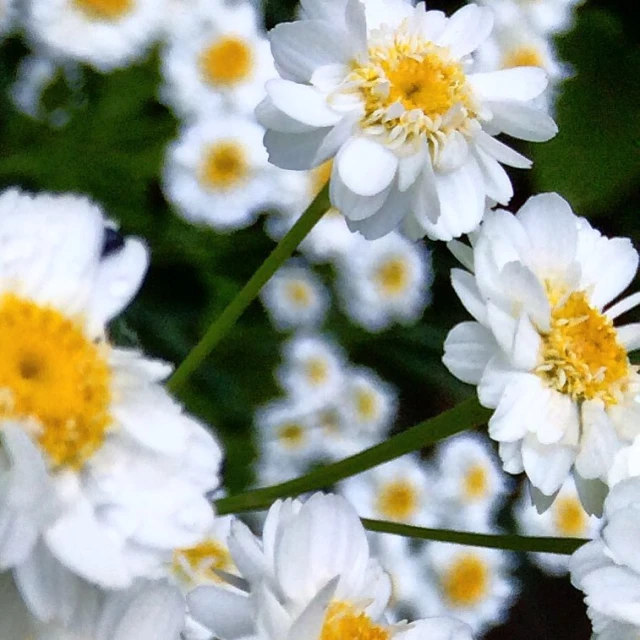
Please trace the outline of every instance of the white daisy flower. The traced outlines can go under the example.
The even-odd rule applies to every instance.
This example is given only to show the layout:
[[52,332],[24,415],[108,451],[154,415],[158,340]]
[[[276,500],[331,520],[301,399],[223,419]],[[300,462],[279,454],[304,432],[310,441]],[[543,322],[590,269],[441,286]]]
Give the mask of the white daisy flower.
[[609,306],[634,278],[639,258],[629,239],[605,237],[573,213],[567,203],[555,193],[531,197],[515,216],[502,210],[489,213],[472,250],[459,244],[453,247],[472,273],[454,268],[451,282],[461,300],[476,321],[461,323],[451,331],[445,342],[444,363],[457,378],[477,386],[480,403],[496,410],[489,422],[489,435],[499,443],[504,469],[510,473],[527,472],[538,510],[547,508],[573,468],[580,497],[588,513],[598,513],[605,490],[604,483],[617,450],[640,432],[640,414],[636,398],[640,388],[640,378],[627,353],[640,345],[640,328],[637,324],[615,328],[614,319],[640,302],[637,294]]
[[13,567],[23,595],[32,599],[31,609],[44,620],[55,614],[50,593],[57,585],[46,572],[55,559],[86,580],[107,588],[124,589],[138,577],[152,575],[173,547],[187,546],[199,539],[214,515],[204,494],[218,486],[221,451],[213,437],[174,402],[160,384],[171,369],[164,364],[145,359],[139,352],[116,348],[107,341],[106,324],[127,305],[139,287],[147,265],[147,251],[140,241],[120,238],[112,229],[107,232],[101,210],[84,198],[70,195],[32,197],[12,189],[0,195],[0,348],[3,354],[0,377],[0,568]]
[[335,156],[331,182],[331,203],[347,217],[351,230],[358,230],[368,239],[380,238],[399,226],[413,239],[425,236],[446,241],[476,228],[483,216],[486,198],[506,204],[514,191],[502,164],[526,168],[531,162],[493,137],[502,132],[517,138],[540,141],[553,137],[558,129],[550,117],[529,103],[547,87],[546,74],[539,68],[518,68],[489,73],[469,73],[473,51],[489,36],[493,23],[491,10],[471,4],[448,18],[440,11],[426,11],[423,2],[414,8],[408,1],[387,0],[347,3],[337,0],[308,0],[304,3],[307,19],[277,26],[270,34],[272,50],[281,78],[267,82],[267,98],[258,106],[257,116],[268,130],[264,140],[272,163],[287,169],[304,170],[317,166]]
[[[555,501],[545,513],[539,514],[531,502],[531,498],[528,491],[524,490],[514,509],[514,517],[520,533],[527,536],[585,538],[594,538],[600,529],[601,519],[588,515],[582,506],[573,478],[568,478],[562,486]],[[569,557],[561,554],[541,553],[531,553],[530,558],[542,571],[553,576],[562,576],[568,572],[569,564]]]
[[388,328],[394,321],[407,325],[415,323],[419,319],[430,300],[430,287],[433,277],[430,252],[425,246],[411,242],[394,232],[373,242],[361,241],[338,262],[339,289],[344,310],[352,321],[370,331],[376,332]]
[[189,9],[183,20],[178,22],[172,31],[168,46],[163,56],[163,74],[166,82],[161,91],[162,98],[182,116],[201,116],[224,109],[232,113],[250,115],[265,95],[264,85],[267,80],[276,76],[268,41],[263,37],[256,9],[248,2],[229,3],[212,1],[198,3]]
[[148,46],[160,33],[162,28],[165,0],[31,0],[27,5],[25,26],[31,38],[53,58],[69,59],[90,64],[104,73],[127,65],[144,54]]
[[428,465],[415,455],[408,455],[386,463],[344,481],[340,486],[340,491],[356,509],[361,517],[392,521],[421,526],[433,527],[439,523],[435,502],[433,474]]
[[324,319],[329,303],[329,295],[325,286],[312,270],[300,263],[292,262],[278,270],[263,289],[261,293],[261,298],[275,327],[280,330],[285,330],[293,328],[317,326],[321,324]]
[[480,434],[468,433],[449,439],[439,446],[436,453],[438,468],[438,480],[434,490],[443,522],[448,528],[482,531],[489,527],[508,489],[507,483],[489,443]]
[[351,430],[350,417],[346,415],[341,406],[341,399],[338,395],[333,402],[319,407],[313,412],[312,417],[318,441],[319,458],[337,461],[355,454],[376,443],[382,438],[381,434],[377,437],[362,437],[362,434],[355,433]]
[[471,631],[457,621],[440,618],[392,626],[385,622],[384,613],[391,591],[389,579],[375,559],[371,557],[365,532],[354,510],[341,497],[316,494],[305,503],[286,501],[273,505],[265,522],[262,541],[257,540],[240,522],[233,528],[230,545],[236,563],[247,582],[248,595],[231,594],[215,587],[200,587],[189,596],[189,604],[195,616],[223,640],[256,635],[263,640],[341,640],[352,637],[362,640],[469,640]]
[[489,7],[493,10],[497,26],[508,30],[516,24],[524,22],[528,27],[542,35],[549,35],[568,30],[573,26],[575,15],[575,9],[582,0],[479,0],[479,4]]
[[[306,471],[306,467],[301,467],[300,461],[296,460],[280,455],[272,449],[267,448],[260,452],[260,456],[255,465],[255,474],[257,486],[271,486],[282,483],[297,477]],[[303,459],[303,462],[308,462]]]
[[448,615],[466,622],[479,636],[489,629],[500,624],[505,620],[518,592],[517,586],[510,574],[512,564],[507,554],[500,550],[471,547],[441,543],[431,543],[425,547],[424,556],[433,574],[433,581],[426,584],[423,594],[427,606],[431,606],[431,615]]
[[640,632],[640,610],[638,603],[640,596],[640,557],[637,543],[640,532],[640,478],[632,478],[621,482],[612,488],[604,507],[604,526],[598,539],[588,543],[574,553],[570,561],[571,580],[574,586],[584,592],[587,612],[592,622],[595,640],[635,640]]
[[251,120],[235,116],[209,114],[209,118],[186,127],[178,140],[169,147],[164,174],[164,190],[168,199],[183,217],[192,222],[206,224],[221,232],[245,227],[252,224],[260,211],[276,201],[279,188],[278,175],[280,171],[268,163],[266,153],[262,144],[263,131],[260,126]]

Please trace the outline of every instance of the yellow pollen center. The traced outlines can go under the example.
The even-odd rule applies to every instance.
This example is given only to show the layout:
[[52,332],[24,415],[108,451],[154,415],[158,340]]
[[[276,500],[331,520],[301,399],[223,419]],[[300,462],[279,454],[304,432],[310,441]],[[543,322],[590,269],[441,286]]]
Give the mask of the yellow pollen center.
[[307,307],[311,304],[312,298],[311,292],[308,284],[303,281],[297,280],[287,283],[286,288],[287,296],[291,302],[300,307]]
[[209,84],[226,87],[230,87],[244,81],[248,80],[252,73],[254,64],[254,57],[250,45],[245,41],[237,37],[223,37],[213,43],[200,54],[200,68],[205,81]]
[[295,449],[301,446],[304,442],[305,436],[304,429],[298,424],[292,423],[288,423],[281,426],[278,430],[278,438],[283,446],[289,449]]
[[565,497],[557,500],[553,505],[554,513],[554,522],[556,530],[563,536],[570,537],[580,537],[585,534],[588,523],[588,516],[577,499],[573,497]]
[[485,468],[481,464],[477,464],[470,467],[464,477],[464,486],[463,490],[465,498],[470,501],[481,499],[487,494],[488,488],[488,480]]
[[457,558],[442,577],[442,588],[446,598],[453,607],[469,607],[477,604],[488,594],[489,580],[489,575],[487,567],[483,560],[475,555],[468,553]]
[[311,171],[310,175],[311,179],[311,193],[312,197],[315,197],[330,179],[333,168],[333,161],[328,161]]
[[112,421],[109,411],[111,398],[110,385],[110,370],[107,363],[108,347],[104,344],[96,344],[87,338],[80,323],[68,318],[52,307],[39,305],[8,293],[0,299],[0,414],[1,419],[32,420],[34,432],[40,445],[54,465],[78,469],[101,447]]
[[631,368],[625,348],[618,342],[617,333],[611,320],[590,305],[584,292],[574,292],[564,302],[553,309],[550,332],[542,337],[541,362],[536,371],[550,387],[579,401],[597,398],[609,405],[617,403],[620,393],[625,391]]
[[312,385],[319,386],[327,382],[329,375],[329,368],[327,364],[323,359],[317,358],[310,358],[307,362],[305,368],[306,375]]
[[376,394],[367,389],[360,389],[356,391],[355,398],[356,410],[361,419],[367,421],[375,419],[378,413],[378,403]]
[[117,19],[130,12],[133,7],[133,0],[74,0],[76,5],[84,12],[92,18],[111,20]]
[[389,520],[402,521],[407,521],[415,514],[419,506],[419,496],[417,491],[413,484],[406,480],[394,480],[383,485],[380,490],[377,500],[376,508],[378,512]]
[[359,612],[349,604],[341,602],[334,602],[329,606],[319,640],[389,640],[391,634],[383,627],[376,624],[363,612]]
[[215,571],[223,571],[230,573],[236,568],[227,548],[213,539],[209,539],[191,548],[177,549],[173,555],[173,570],[183,580],[190,583],[208,581],[220,583],[223,579]]
[[375,279],[386,297],[393,297],[401,294],[407,288],[409,275],[406,262],[398,258],[393,258],[384,262],[377,270],[375,275]]
[[241,145],[232,141],[219,141],[208,148],[205,154],[200,173],[201,180],[205,186],[218,190],[228,190],[239,186],[248,177],[249,167],[245,152]]
[[539,50],[532,46],[524,46],[505,52],[507,53],[503,56],[502,67],[505,69],[525,66],[544,67],[544,60]]

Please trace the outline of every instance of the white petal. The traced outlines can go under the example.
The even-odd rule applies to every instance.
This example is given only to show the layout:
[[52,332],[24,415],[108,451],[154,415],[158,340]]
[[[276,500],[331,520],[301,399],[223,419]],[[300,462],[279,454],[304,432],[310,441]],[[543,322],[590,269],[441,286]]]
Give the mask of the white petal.
[[607,309],[606,315],[609,319],[613,320],[639,305],[640,303],[640,292],[627,296]]
[[274,106],[290,117],[303,123],[319,128],[332,126],[338,123],[342,116],[327,105],[326,97],[315,88],[307,85],[298,84],[287,80],[273,79],[266,83],[267,92]]
[[458,169],[466,160],[469,149],[467,141],[465,137],[460,133],[455,130],[448,135],[436,158],[435,169],[438,171],[446,172]]
[[210,586],[202,586],[197,588],[189,594],[187,599],[190,613],[197,621],[217,635],[228,640],[234,640],[247,637],[254,633],[254,622],[249,598],[245,595],[233,592],[227,589]]
[[513,196],[513,187],[510,179],[507,173],[497,160],[492,157],[477,146],[474,152],[483,175],[485,191],[488,197],[501,204],[507,204]]
[[514,150],[502,142],[494,138],[484,131],[479,131],[474,138],[475,143],[489,155],[494,158],[499,162],[515,168],[527,169],[532,166],[532,161]]
[[314,126],[303,123],[289,116],[276,107],[267,95],[258,105],[255,110],[255,115],[258,123],[266,129],[271,129],[283,133],[303,133],[317,130]]
[[400,158],[398,169],[398,186],[401,191],[405,191],[413,185],[420,175],[427,160],[427,155],[428,151],[425,145],[421,145],[419,151],[406,157]]
[[398,166],[398,160],[392,152],[380,144],[364,137],[353,137],[342,148],[336,159],[339,174],[341,179],[347,188],[356,195],[369,197],[379,194],[389,186],[395,177]]
[[478,384],[489,361],[495,354],[497,350],[497,345],[491,333],[479,324],[475,322],[464,322],[455,326],[449,333],[444,344],[443,362],[452,374],[464,382],[471,384]]
[[481,100],[492,101],[527,101],[537,97],[543,92],[548,83],[548,76],[543,69],[536,67],[516,67],[492,72],[469,74],[468,80],[473,90]]
[[578,473],[574,473],[574,479],[577,491],[581,502],[586,512],[599,518],[603,516],[603,505],[609,491],[608,486],[602,481],[598,479],[588,480],[581,477]]
[[484,325],[487,323],[485,302],[478,289],[477,284],[473,275],[461,269],[455,268],[451,270],[451,281],[453,288],[467,311],[480,323]]
[[617,333],[618,341],[628,352],[640,349],[640,323],[633,323],[618,328]]
[[532,484],[545,495],[549,496],[555,493],[562,486],[568,475],[577,454],[572,447],[553,445],[542,445],[533,436],[527,436],[524,441],[522,450],[524,469]]
[[540,109],[529,105],[510,102],[491,102],[490,107],[494,116],[492,122],[503,132],[516,138],[536,142],[546,141],[554,137],[558,131],[557,125],[549,115]]
[[491,9],[473,4],[469,4],[455,12],[449,19],[443,31],[437,39],[436,44],[450,48],[451,55],[457,58],[464,56],[473,51],[489,36],[493,27],[493,13]]
[[533,325],[528,315],[523,314],[519,317],[514,337],[513,345],[511,353],[511,361],[516,368],[525,371],[531,370],[536,366],[540,349],[542,342],[540,335]]
[[307,170],[315,167],[328,160],[330,156],[323,157],[319,153],[319,149],[332,129],[328,127],[303,133],[286,133],[268,129],[264,137],[264,143],[269,155],[269,161],[277,166],[285,169],[300,170]]

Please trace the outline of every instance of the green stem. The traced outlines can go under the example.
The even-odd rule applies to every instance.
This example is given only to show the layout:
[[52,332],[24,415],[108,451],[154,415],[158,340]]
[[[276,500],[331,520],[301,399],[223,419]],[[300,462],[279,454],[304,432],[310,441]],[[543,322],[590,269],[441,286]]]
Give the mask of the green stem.
[[473,397],[435,417],[419,424],[371,448],[333,464],[316,469],[305,475],[282,484],[250,491],[234,496],[223,498],[215,502],[218,514],[238,513],[244,511],[267,509],[276,499],[297,496],[304,493],[328,488],[337,482],[424,447],[462,431],[484,424],[492,413],[479,405],[477,399]]
[[363,525],[371,531],[427,540],[521,552],[540,552],[569,555],[588,541],[584,539],[522,536],[510,534],[505,535],[485,534],[418,527],[391,522],[367,519],[362,519]]
[[243,288],[211,325],[205,334],[185,358],[168,381],[167,386],[172,393],[183,385],[234,325],[238,319],[281,265],[289,258],[322,216],[329,208],[328,185],[325,185],[295,224],[281,240]]

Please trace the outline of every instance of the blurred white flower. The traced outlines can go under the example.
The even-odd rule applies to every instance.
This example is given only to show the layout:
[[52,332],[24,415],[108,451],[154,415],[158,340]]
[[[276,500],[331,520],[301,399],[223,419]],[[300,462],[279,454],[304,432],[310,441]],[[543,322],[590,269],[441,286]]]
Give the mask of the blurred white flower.
[[6,35],[13,27],[16,15],[16,0],[0,0],[0,37]]
[[575,15],[575,9],[582,0],[478,0],[480,4],[493,9],[497,26],[508,30],[517,24],[524,23],[532,30],[546,36],[568,30],[573,26]]

